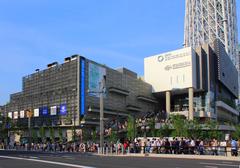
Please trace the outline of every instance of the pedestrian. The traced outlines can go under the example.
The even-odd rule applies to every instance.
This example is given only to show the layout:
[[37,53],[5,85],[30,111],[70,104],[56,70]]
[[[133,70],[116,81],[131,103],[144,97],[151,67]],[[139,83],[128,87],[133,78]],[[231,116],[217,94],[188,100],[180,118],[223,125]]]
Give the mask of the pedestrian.
[[232,139],[231,142],[231,154],[232,156],[236,156],[237,158],[238,154],[238,145],[236,140],[234,139]]

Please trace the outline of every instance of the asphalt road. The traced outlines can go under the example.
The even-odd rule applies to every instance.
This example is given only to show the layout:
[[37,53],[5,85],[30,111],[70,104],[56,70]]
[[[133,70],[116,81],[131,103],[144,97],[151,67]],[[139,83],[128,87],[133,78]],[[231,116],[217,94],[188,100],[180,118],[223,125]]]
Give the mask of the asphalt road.
[[99,156],[88,154],[64,153],[51,153],[31,152],[9,151],[0,151],[0,168],[70,168],[74,167],[81,168],[240,168],[240,162],[228,161],[205,160],[189,159],[174,159],[142,157],[113,157]]

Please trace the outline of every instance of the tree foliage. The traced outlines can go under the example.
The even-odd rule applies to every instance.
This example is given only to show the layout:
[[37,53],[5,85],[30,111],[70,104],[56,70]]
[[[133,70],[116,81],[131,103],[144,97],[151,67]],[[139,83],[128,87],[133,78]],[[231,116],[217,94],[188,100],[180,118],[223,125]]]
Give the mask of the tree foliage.
[[127,121],[127,137],[129,140],[133,140],[134,138],[134,132],[135,128],[133,127],[135,127],[135,123],[134,118],[130,115],[129,114]]

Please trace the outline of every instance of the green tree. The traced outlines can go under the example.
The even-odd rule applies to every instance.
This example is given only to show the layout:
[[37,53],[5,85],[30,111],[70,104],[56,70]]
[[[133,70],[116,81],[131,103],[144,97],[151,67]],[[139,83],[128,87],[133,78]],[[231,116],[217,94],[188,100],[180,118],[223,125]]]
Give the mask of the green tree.
[[192,137],[196,139],[201,138],[202,134],[202,126],[199,121],[200,120],[195,118],[194,120],[190,121],[188,121],[187,128],[188,126],[187,131],[188,132],[187,135],[188,137]]
[[46,136],[45,127],[40,127],[39,132],[40,136],[42,140],[42,142],[44,142],[46,138]]
[[58,130],[59,140],[61,144],[63,141],[63,135],[62,131],[60,127],[58,127]]
[[32,140],[35,144],[38,140],[37,131],[33,128],[31,130],[32,138]]
[[153,118],[152,117],[149,121],[150,132],[151,136],[150,134],[151,137],[156,137],[157,136],[157,132],[155,126],[155,119]]
[[222,134],[218,131],[219,125],[217,122],[217,121],[212,120],[208,120],[205,124],[205,128],[207,129],[207,137],[205,138],[211,139],[215,138],[219,139],[221,135]]
[[178,115],[172,115],[170,119],[173,127],[173,130],[172,135],[176,137],[183,137],[187,135],[188,127],[188,122],[187,124],[186,120],[183,119],[182,116]]
[[161,124],[160,130],[159,128],[156,132],[156,136],[161,137],[161,138],[164,137],[169,137],[170,136],[172,131],[169,125],[167,124],[163,124],[162,126]]
[[50,140],[53,141],[54,141],[55,137],[54,132],[54,128],[53,127],[49,127]]
[[116,131],[112,131],[109,137],[109,141],[113,143],[115,143],[116,142],[118,138],[117,139],[117,135]]
[[236,131],[232,133],[232,137],[236,139],[240,139],[240,125],[236,125],[235,127]]
[[134,128],[135,130],[134,126],[135,128],[135,123],[133,122],[135,122],[133,117],[130,115],[129,114],[127,121],[128,121],[127,126],[127,137],[129,140],[133,140],[134,138]]

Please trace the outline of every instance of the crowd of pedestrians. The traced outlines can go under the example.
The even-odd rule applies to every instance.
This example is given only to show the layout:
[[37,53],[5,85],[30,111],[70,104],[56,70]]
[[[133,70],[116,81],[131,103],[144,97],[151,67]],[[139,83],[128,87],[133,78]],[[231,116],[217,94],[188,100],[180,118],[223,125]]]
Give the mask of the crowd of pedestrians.
[[[213,139],[209,141],[205,141],[197,139],[189,138],[140,138],[133,141],[126,140],[122,142],[119,141],[116,143],[109,142],[111,143],[104,142],[104,149],[105,153],[114,153],[118,154],[133,153],[143,153],[166,154],[195,154],[202,155],[206,154],[215,155],[226,155],[227,147],[230,147],[232,156],[238,156],[239,141],[233,139],[227,142],[220,142],[216,140],[218,139]],[[99,152],[99,144],[91,142],[84,143],[72,142],[67,142],[63,143],[59,142],[34,143],[29,144],[27,143],[17,143],[6,145],[2,142],[0,145],[0,149],[30,150],[34,151],[49,152],[92,152],[96,153]]]

